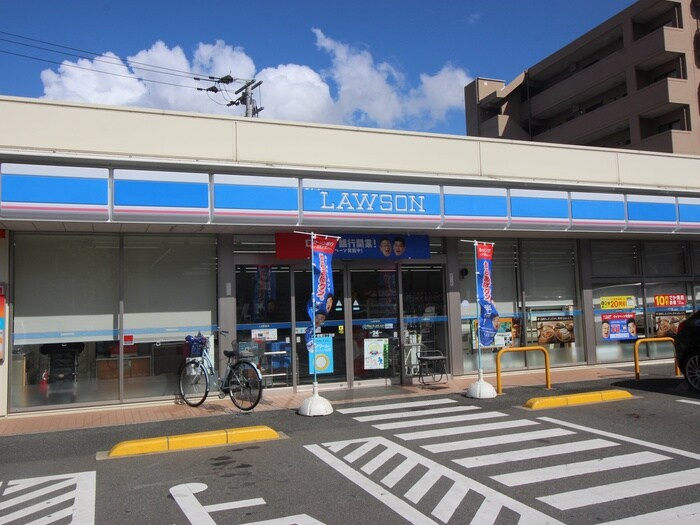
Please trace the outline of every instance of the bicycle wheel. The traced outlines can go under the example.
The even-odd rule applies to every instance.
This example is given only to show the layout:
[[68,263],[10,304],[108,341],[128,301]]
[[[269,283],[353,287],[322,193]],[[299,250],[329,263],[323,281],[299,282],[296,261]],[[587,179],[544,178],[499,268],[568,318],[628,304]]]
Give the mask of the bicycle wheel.
[[181,396],[185,403],[192,407],[196,407],[202,404],[208,395],[209,389],[209,377],[204,366],[200,361],[194,360],[187,360],[180,366],[179,379],[179,391]]
[[261,398],[263,385],[258,372],[254,365],[245,361],[240,361],[235,364],[229,373],[227,380],[228,390],[231,399],[235,406],[244,411],[250,411],[257,405]]

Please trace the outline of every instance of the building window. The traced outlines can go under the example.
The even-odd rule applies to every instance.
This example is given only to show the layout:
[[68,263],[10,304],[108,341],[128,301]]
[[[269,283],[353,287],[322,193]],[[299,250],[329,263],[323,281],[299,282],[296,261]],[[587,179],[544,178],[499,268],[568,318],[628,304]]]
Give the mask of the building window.
[[644,242],[644,273],[645,277],[667,276],[673,276],[684,275],[688,273],[686,266],[686,247],[684,243],[680,242]]
[[631,241],[599,241],[591,243],[592,273],[594,277],[629,276],[636,276],[640,275],[640,265],[639,248],[638,243]]
[[661,133],[667,131],[674,130],[678,130],[682,129],[680,119],[677,119],[670,122],[662,124],[657,127],[657,133]]
[[118,356],[118,289],[119,237],[115,235],[61,235],[53,234],[15,234],[14,239],[14,312],[12,360],[10,366],[10,410],[85,402],[116,400],[118,396],[118,380],[100,383],[96,376],[97,357],[110,349],[116,343]]

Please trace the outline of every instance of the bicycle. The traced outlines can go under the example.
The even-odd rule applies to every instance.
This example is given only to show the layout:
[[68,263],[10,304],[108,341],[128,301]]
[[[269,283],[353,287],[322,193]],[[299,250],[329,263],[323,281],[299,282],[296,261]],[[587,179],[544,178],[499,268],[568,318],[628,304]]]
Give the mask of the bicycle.
[[219,392],[219,398],[223,399],[228,394],[235,406],[244,411],[249,411],[255,408],[261,399],[263,386],[262,375],[257,366],[249,361],[237,358],[238,351],[232,350],[224,350],[224,356],[228,358],[224,374],[216,378],[213,362],[209,354],[209,339],[199,334],[195,336],[187,335],[186,340],[190,347],[190,354],[180,366],[179,375],[179,393],[185,403],[193,407],[199,406],[207,399],[212,381]]

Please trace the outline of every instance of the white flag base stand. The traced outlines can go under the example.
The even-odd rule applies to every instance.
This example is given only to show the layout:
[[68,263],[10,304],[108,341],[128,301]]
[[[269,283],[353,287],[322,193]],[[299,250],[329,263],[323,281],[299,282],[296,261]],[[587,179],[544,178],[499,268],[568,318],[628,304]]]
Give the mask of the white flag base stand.
[[497,397],[496,391],[492,385],[483,379],[483,370],[479,368],[478,375],[478,379],[476,382],[472,383],[464,394],[466,397],[482,399]]
[[318,394],[318,383],[313,381],[313,387],[312,396],[304,400],[301,406],[298,410],[298,414],[304,416],[323,416],[333,414],[333,408],[330,402],[324,398],[320,397]]

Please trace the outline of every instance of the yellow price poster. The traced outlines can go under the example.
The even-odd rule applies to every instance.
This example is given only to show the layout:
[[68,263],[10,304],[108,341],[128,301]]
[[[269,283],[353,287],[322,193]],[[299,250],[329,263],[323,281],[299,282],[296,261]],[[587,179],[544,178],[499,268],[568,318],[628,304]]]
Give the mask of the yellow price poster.
[[634,296],[607,296],[600,298],[600,308],[604,310],[609,310],[631,308],[636,308],[636,301]]

